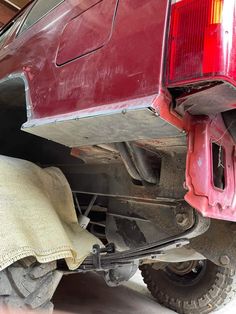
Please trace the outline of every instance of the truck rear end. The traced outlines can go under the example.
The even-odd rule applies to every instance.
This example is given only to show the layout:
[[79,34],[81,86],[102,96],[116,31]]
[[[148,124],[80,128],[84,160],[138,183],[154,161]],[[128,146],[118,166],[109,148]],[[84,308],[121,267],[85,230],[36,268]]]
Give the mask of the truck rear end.
[[[86,0],[50,1],[47,13],[41,0],[31,4],[13,24],[3,29],[0,39],[0,117],[1,125],[13,145],[3,143],[1,153],[30,160],[43,166],[50,165],[59,167],[70,184],[80,225],[101,240],[106,247],[95,246],[77,271],[84,272],[93,270],[102,272],[108,285],[115,286],[130,278],[139,266],[149,288],[158,301],[181,313],[208,313],[222,305],[234,295],[236,259],[235,240],[236,204],[235,200],[236,182],[235,146],[236,136],[236,53],[234,43],[236,28],[236,1],[218,0],[134,0]],[[40,17],[36,16],[41,9],[45,13]]]

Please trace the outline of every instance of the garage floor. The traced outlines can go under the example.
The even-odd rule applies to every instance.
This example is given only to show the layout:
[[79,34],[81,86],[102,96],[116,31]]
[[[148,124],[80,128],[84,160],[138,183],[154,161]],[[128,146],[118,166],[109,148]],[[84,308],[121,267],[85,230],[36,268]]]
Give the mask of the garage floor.
[[[92,274],[83,275],[72,275],[64,278],[55,295],[54,302],[56,309],[62,314],[141,314],[162,314],[175,313],[164,308],[154,302],[142,282],[140,274],[137,274],[125,287],[111,288],[107,287],[103,281],[98,275]],[[217,312],[217,314],[231,314],[235,313],[236,301],[223,310]]]

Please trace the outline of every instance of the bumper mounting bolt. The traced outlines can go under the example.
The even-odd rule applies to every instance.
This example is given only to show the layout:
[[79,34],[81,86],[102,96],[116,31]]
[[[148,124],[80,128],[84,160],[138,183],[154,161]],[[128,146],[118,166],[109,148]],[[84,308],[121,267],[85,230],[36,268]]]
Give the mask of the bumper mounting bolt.
[[230,264],[230,258],[226,255],[222,255],[219,260],[221,265],[225,266]]

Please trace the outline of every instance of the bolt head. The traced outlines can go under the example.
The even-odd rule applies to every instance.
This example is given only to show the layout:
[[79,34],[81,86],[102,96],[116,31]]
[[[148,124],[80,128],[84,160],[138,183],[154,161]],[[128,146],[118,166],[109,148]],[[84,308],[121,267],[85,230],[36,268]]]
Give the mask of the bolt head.
[[181,226],[182,227],[186,226],[188,223],[188,216],[186,214],[182,213],[178,213],[176,216],[176,220],[177,224]]
[[226,255],[222,255],[219,260],[221,265],[225,266],[230,264],[230,258]]

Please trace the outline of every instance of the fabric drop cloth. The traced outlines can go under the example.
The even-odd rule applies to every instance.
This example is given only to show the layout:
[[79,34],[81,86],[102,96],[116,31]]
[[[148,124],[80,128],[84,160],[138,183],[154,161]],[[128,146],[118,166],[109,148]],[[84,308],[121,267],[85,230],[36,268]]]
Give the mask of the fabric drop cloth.
[[49,262],[60,259],[65,259],[69,269],[73,270],[79,267],[83,260],[89,255],[94,244],[101,244],[98,238],[95,237],[79,226],[73,202],[72,192],[66,179],[60,170],[54,167],[43,169],[30,162],[4,156],[0,156],[0,271],[14,262],[25,257],[33,256],[41,263]]

